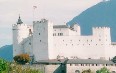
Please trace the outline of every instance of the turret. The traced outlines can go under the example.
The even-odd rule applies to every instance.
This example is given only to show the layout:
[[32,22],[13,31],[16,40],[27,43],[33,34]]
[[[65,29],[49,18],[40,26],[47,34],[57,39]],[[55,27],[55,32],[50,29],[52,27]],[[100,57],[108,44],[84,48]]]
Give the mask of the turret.
[[24,25],[19,15],[19,18],[17,22],[17,24],[15,24],[12,26],[13,34],[13,56],[15,56],[23,53],[24,51],[23,45],[25,44],[22,44],[23,40],[27,38],[29,35],[29,28],[25,23]]

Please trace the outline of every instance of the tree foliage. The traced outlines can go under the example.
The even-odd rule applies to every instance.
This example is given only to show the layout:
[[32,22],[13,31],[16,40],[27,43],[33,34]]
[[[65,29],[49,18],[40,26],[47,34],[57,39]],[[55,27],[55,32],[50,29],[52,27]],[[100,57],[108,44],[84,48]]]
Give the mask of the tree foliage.
[[96,71],[96,73],[110,73],[110,71],[105,67],[101,68],[101,69]]
[[115,57],[114,56],[112,60],[115,64],[116,62],[116,56]]
[[14,61],[20,64],[25,64],[30,62],[30,58],[28,54],[21,54],[19,55],[18,55],[14,57]]
[[93,73],[89,68],[88,70],[85,70],[81,73]]
[[10,66],[9,73],[43,73],[41,70],[32,68],[31,69],[30,65],[27,66],[14,63],[13,62]]
[[0,73],[7,73],[9,65],[10,64],[6,61],[2,59],[0,59]]

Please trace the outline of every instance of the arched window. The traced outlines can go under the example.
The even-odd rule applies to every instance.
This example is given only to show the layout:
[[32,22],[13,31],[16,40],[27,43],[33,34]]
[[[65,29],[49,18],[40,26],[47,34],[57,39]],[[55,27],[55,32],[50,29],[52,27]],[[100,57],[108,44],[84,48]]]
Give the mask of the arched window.
[[75,73],[80,73],[80,71],[78,70],[76,70]]

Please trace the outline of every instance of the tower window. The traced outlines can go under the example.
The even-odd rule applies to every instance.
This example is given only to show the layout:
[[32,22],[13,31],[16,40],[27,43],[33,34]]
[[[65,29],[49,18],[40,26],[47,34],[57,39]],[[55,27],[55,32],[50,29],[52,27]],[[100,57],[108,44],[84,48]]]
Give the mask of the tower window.
[[40,33],[39,34],[40,36]]
[[61,33],[58,33],[58,37],[60,34]]
[[40,41],[41,43],[41,40]]
[[101,39],[98,40],[101,41]]

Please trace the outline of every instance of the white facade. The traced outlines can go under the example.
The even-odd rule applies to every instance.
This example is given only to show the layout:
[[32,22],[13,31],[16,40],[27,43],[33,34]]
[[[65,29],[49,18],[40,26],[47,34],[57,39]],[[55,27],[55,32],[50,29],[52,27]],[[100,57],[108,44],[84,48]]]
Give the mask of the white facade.
[[[87,35],[85,36],[81,35],[81,29],[79,25],[78,24],[74,24],[70,26],[64,25],[53,25],[53,23],[45,19],[40,20],[42,21],[35,21],[32,26],[29,27],[28,25],[22,24],[13,25],[13,54],[14,56],[22,53],[28,53],[34,56],[35,61],[42,60],[52,59],[61,58],[80,58],[89,59],[87,58],[97,59],[101,58],[104,59],[108,59],[113,57],[116,56],[116,44],[111,42],[110,29],[109,27],[94,27],[93,30],[93,34],[91,35]],[[30,33],[29,29],[30,30],[32,31],[31,35],[29,35]]]

